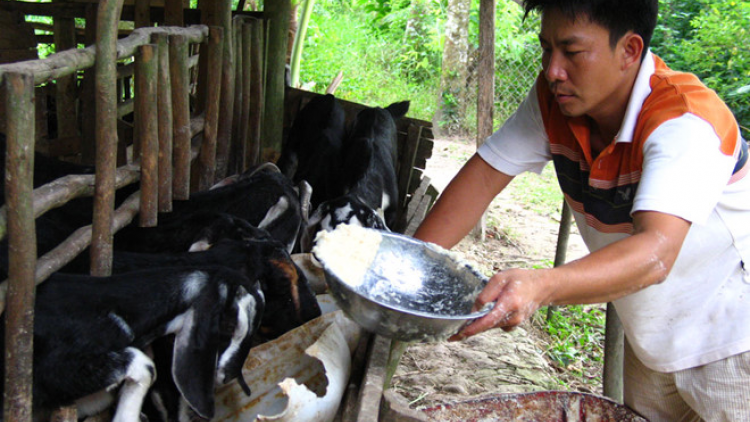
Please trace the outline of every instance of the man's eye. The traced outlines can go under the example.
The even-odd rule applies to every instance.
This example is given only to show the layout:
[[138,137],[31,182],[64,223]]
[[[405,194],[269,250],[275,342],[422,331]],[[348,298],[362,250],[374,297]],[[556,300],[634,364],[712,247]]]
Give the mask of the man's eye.
[[566,55],[570,56],[574,56],[582,52],[580,51],[566,51]]

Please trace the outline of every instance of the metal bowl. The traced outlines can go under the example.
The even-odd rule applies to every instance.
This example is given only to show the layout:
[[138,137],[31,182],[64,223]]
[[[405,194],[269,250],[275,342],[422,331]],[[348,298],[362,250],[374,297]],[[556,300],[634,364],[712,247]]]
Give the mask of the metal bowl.
[[423,242],[407,236],[380,231],[382,238],[378,250],[361,283],[356,283],[356,287],[344,281],[316,254],[316,258],[322,265],[328,285],[333,297],[339,306],[350,318],[368,330],[390,338],[406,342],[423,342],[442,341],[456,333],[469,322],[486,314],[488,309],[471,313],[475,300],[487,282],[487,278],[437,245]]

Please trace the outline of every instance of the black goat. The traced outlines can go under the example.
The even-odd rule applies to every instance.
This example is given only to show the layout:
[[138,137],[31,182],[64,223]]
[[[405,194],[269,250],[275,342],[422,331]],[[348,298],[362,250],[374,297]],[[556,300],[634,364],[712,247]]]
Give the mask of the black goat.
[[277,163],[280,170],[296,184],[305,181],[312,187],[311,203],[314,208],[325,201],[336,197],[344,193],[341,184],[342,146],[345,136],[345,113],[338,101],[331,93],[314,97],[299,111],[291,127]]
[[[239,272],[220,266],[203,267],[156,269],[106,277],[54,274],[37,289],[35,311],[33,396],[35,412],[48,411],[64,405],[78,404],[79,417],[96,413],[109,405],[113,398],[109,393],[119,385],[119,402],[113,420],[119,422],[138,422],[144,397],[155,376],[154,363],[140,350],[156,339],[169,334],[175,335],[171,374],[182,396],[195,412],[205,418],[212,417],[214,410],[213,394],[215,383],[226,383],[236,378],[242,385],[241,368],[251,346],[251,338],[257,328],[264,309],[264,300],[259,284]],[[4,347],[4,332],[0,339]]]
[[173,212],[159,214],[159,224],[171,225],[178,224],[186,217],[201,213],[226,213],[245,220],[252,225],[266,230],[276,239],[283,243],[290,252],[296,242],[302,221],[302,214],[299,195],[291,181],[273,166],[263,166],[256,171],[250,170],[237,178],[236,182],[213,189],[194,193],[186,201],[173,201]]
[[308,251],[316,232],[322,230],[331,230],[339,224],[356,224],[361,226],[382,229],[395,227],[398,219],[399,198],[396,173],[397,159],[397,134],[396,121],[405,115],[408,110],[409,101],[390,104],[386,109],[378,107],[364,109],[358,113],[351,132],[343,147],[343,164],[340,183],[343,189],[343,195],[320,204],[310,218],[302,237],[303,250]]

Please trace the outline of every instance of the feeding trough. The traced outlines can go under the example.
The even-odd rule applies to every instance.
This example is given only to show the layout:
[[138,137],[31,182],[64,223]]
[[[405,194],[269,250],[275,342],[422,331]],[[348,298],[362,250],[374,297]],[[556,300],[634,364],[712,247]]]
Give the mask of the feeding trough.
[[481,399],[464,401],[432,407],[422,411],[432,420],[445,422],[484,421],[492,421],[501,422],[505,421],[524,422],[538,421],[553,422],[648,422],[625,406],[607,398],[591,394],[560,391],[543,391],[530,393],[504,394]]

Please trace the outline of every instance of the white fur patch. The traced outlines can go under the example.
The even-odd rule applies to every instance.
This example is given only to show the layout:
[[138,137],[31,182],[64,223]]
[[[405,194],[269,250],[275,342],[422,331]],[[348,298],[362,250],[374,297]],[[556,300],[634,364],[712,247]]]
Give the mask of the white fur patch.
[[284,214],[289,207],[289,201],[285,196],[281,196],[276,204],[270,208],[262,221],[258,225],[259,228],[265,228],[273,222],[280,216]]
[[235,307],[237,312],[236,316],[237,322],[230,344],[222,354],[219,360],[216,378],[218,382],[222,384],[226,383],[225,367],[229,360],[233,359],[240,347],[242,342],[249,333],[252,322],[258,317],[256,314],[256,300],[252,295],[248,294],[244,288],[240,287],[238,292],[244,292],[243,296],[236,302]]
[[120,396],[116,412],[113,418],[113,422],[139,422],[143,400],[155,377],[155,368],[153,362],[142,351],[131,347],[127,349],[132,354],[132,359],[130,364],[127,369],[123,385],[120,390]]
[[120,316],[113,312],[108,312],[108,318],[116,324],[131,340],[135,338],[135,335],[132,329],[126,321]]
[[204,272],[200,271],[196,271],[191,273],[183,283],[182,294],[182,300],[188,303],[194,301],[196,297],[200,294],[204,287],[207,281],[208,275]]

